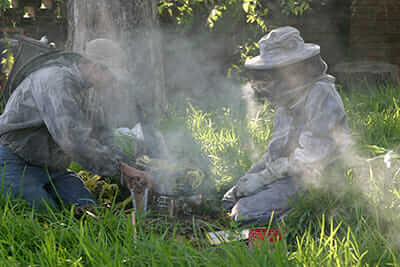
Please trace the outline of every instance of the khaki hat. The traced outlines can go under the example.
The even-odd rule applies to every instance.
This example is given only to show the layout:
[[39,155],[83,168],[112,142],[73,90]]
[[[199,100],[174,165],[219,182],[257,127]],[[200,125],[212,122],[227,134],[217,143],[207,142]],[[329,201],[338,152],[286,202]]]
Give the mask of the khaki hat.
[[260,55],[247,60],[245,63],[245,67],[249,69],[262,70],[278,68],[293,64],[299,62],[317,55],[320,53],[320,48],[318,45],[309,43],[304,43],[299,31],[295,28],[290,26],[285,26],[273,30],[265,36],[258,42],[260,51]]
[[97,63],[100,63],[108,67],[118,80],[122,80],[127,77],[128,73],[125,66],[124,62],[125,54],[124,52],[117,43],[111,40],[107,39],[99,38],[90,41],[86,43],[86,47],[84,53],[85,56],[90,60]]

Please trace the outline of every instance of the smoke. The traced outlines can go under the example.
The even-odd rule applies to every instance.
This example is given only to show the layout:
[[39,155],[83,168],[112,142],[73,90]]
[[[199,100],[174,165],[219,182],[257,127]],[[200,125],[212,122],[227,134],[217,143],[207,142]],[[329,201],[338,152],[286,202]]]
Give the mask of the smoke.
[[[162,112],[158,113],[154,110],[160,98],[155,87],[164,82],[167,89],[169,112],[177,110],[178,116],[184,113],[189,102],[202,110],[210,112],[226,107],[236,112],[245,111],[245,105],[242,96],[241,85],[226,77],[226,69],[222,66],[219,58],[215,58],[210,51],[210,46],[217,50],[223,50],[225,43],[219,43],[220,47],[206,41],[206,37],[198,35],[194,39],[186,38],[179,33],[163,32],[163,40],[156,45],[152,42],[159,39],[160,33],[154,29],[141,28],[136,29],[137,35],[128,40],[120,40],[119,45],[126,53],[124,60],[125,67],[118,77],[122,86],[114,89],[108,96],[101,99],[101,104],[106,110],[108,124],[115,128],[133,128],[137,123],[146,124],[151,124],[153,130],[161,127],[162,132],[170,153],[164,158],[170,166],[174,166],[178,169],[186,166],[205,170],[209,168],[208,159],[201,155],[201,148],[195,142],[186,128],[186,118],[178,118],[179,124],[172,121],[173,125],[161,125],[160,118],[171,115]],[[138,115],[137,105],[140,105],[143,110],[145,121],[144,123]],[[162,49],[161,57],[156,59],[157,53],[153,54],[155,45]],[[164,172],[164,175],[172,175],[173,172]]]
[[251,82],[246,82],[242,87],[242,94],[247,104],[247,112],[249,116],[249,118],[255,118],[257,114],[258,111],[260,111],[264,104],[264,101],[261,100],[256,98],[254,91],[251,86]]
[[[118,101],[114,102],[109,99],[107,105],[114,109],[110,114],[119,114],[110,118],[110,124],[115,124],[116,120],[119,127],[133,127],[138,121],[136,113],[136,103],[140,103],[144,108],[150,119],[156,119],[153,109],[155,105],[154,99],[158,97],[154,89],[163,79],[166,85],[169,105],[176,105],[183,109],[189,100],[199,105],[205,110],[211,111],[226,104],[233,110],[242,108],[245,100],[247,112],[252,119],[260,109],[262,104],[256,100],[250,84],[240,85],[227,78],[224,70],[227,65],[221,64],[220,54],[226,55],[232,53],[232,44],[229,40],[213,39],[207,35],[196,32],[191,37],[185,37],[181,34],[165,29],[162,33],[163,39],[159,40],[160,33],[148,28],[139,28],[135,30],[137,36],[119,34],[111,34],[120,37],[121,47],[127,51],[126,63],[129,74],[125,78],[128,85],[125,89],[115,92]],[[382,157],[371,159],[359,156],[359,152],[349,149],[341,152],[341,160],[344,164],[336,168],[332,168],[330,173],[325,173],[317,179],[303,179],[304,185],[328,189],[340,196],[350,191],[357,192],[362,192],[371,204],[371,214],[375,213],[373,209],[385,210],[387,218],[393,218],[396,210],[386,208],[391,205],[398,205],[392,200],[396,193],[397,182],[400,170],[397,160],[393,160],[393,153],[388,153]],[[165,133],[165,138],[169,147],[177,151],[184,146],[189,149],[194,146],[187,140],[184,126],[175,126],[170,128]],[[336,144],[340,147],[350,148],[358,141],[349,136],[344,137],[338,132],[335,136]],[[182,164],[183,160],[178,154],[170,155],[172,161]],[[185,151],[185,161],[198,151]],[[351,189],[345,179],[352,175],[353,183]],[[315,169],[323,169],[327,166],[315,166]],[[154,52],[154,49],[161,49],[162,53]]]
[[195,36],[190,38],[171,32],[163,33],[165,41],[164,53],[165,71],[165,77],[168,90],[169,99],[176,102],[180,101],[183,103],[189,99],[197,103],[205,109],[214,109],[224,105],[228,105],[237,108],[241,100],[241,94],[240,85],[234,82],[226,77],[226,66],[223,66],[222,58],[216,54],[225,49],[225,43],[218,40],[213,40],[205,33],[199,33]]
[[[312,165],[311,169],[301,165],[297,167],[303,174],[301,181],[303,187],[307,188],[311,187],[323,191],[330,191],[338,201],[340,203],[349,196],[354,196],[354,202],[347,202],[348,207],[335,207],[329,211],[330,215],[335,216],[335,214],[347,218],[352,216],[356,217],[356,214],[348,215],[353,210],[359,210],[357,206],[361,205],[367,209],[367,213],[362,214],[363,217],[382,224],[382,233],[398,247],[400,244],[400,239],[398,234],[400,198],[399,190],[400,180],[400,164],[397,159],[399,156],[390,149],[380,152],[380,156],[369,158],[355,147],[362,142],[357,139],[356,133],[349,133],[345,134],[342,130],[331,133],[335,144],[339,148],[338,155],[334,164],[323,162]],[[253,99],[254,95],[251,92],[251,85],[247,84],[244,89],[248,96],[249,110],[249,114],[254,114],[254,110],[257,110],[257,102]],[[330,143],[321,143],[319,147],[315,147],[314,154],[319,155]],[[312,111],[318,114],[329,108],[329,104],[327,102],[320,110],[316,105]],[[293,74],[286,80],[298,85],[302,83],[293,79]],[[295,104],[301,102],[301,98],[298,94],[294,102]],[[325,127],[322,123],[320,129],[322,135],[323,135]],[[281,88],[281,93],[286,88]],[[334,111],[330,115],[335,116]]]

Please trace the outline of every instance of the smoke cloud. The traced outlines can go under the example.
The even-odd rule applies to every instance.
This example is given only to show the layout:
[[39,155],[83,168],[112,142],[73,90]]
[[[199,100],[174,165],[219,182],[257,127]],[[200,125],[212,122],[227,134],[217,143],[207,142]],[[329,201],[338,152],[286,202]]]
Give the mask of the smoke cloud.
[[[233,52],[231,40],[214,40],[205,34],[195,33],[191,36],[177,33],[165,28],[161,33],[163,39],[159,40],[160,32],[155,33],[155,29],[139,28],[137,37],[133,36],[124,36],[120,32],[111,34],[112,37],[119,36],[121,47],[127,51],[126,63],[129,74],[125,78],[128,84],[126,88],[116,92],[117,102],[110,101],[104,105],[110,106],[113,114],[118,114],[110,118],[110,123],[119,127],[133,127],[138,121],[135,108],[137,102],[141,104],[151,119],[157,120],[153,112],[155,93],[154,89],[155,79],[165,79],[156,82],[165,82],[170,107],[174,105],[183,108],[189,100],[194,101],[205,110],[213,110],[224,105],[229,107],[233,110],[242,110],[245,102],[245,110],[250,118],[254,118],[263,105],[254,97],[254,93],[249,83],[243,85],[226,78],[226,64],[221,58]],[[371,204],[371,214],[377,209],[387,211],[386,218],[394,218],[396,210],[386,208],[391,205],[397,205],[397,191],[400,172],[400,166],[389,152],[386,156],[371,159],[361,156],[358,152],[351,149],[342,152],[344,166],[336,169],[318,179],[302,179],[305,185],[332,190],[338,197],[350,191],[362,192]],[[169,147],[176,151],[184,145],[186,132],[183,125],[169,128],[164,134],[166,140]],[[157,45],[161,48],[162,52],[158,62],[162,64],[163,75],[154,75],[154,60],[148,60],[150,56],[155,56],[143,37],[158,41]],[[335,141],[342,147],[352,147],[358,140],[349,140],[340,136],[336,136]],[[179,153],[170,156],[173,161],[188,160],[188,156],[198,151],[185,151],[186,158],[182,159]],[[349,188],[345,181],[346,175],[354,177],[353,188]],[[194,145],[189,143],[184,147],[189,148]],[[338,47],[342,54],[344,48]],[[322,52],[327,53],[323,46]]]

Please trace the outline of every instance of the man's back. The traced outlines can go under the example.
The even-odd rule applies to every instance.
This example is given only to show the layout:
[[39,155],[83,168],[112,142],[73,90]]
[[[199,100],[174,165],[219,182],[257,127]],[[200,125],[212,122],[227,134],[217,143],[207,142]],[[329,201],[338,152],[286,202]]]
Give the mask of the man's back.
[[[59,147],[49,132],[48,128],[52,128],[52,121],[57,120],[57,123],[68,122],[70,118],[56,118],[56,113],[51,107],[50,98],[57,100],[56,106],[63,108],[68,108],[67,102],[70,97],[67,90],[63,90],[64,86],[74,87],[79,84],[79,72],[73,66],[69,67],[65,66],[49,66],[32,73],[18,86],[11,96],[0,119],[0,143],[9,148],[18,155],[34,165],[50,167],[52,169],[65,169],[69,164],[71,160]],[[46,118],[53,118],[45,122],[43,118],[43,113],[46,113]],[[80,88],[74,88],[78,92]]]

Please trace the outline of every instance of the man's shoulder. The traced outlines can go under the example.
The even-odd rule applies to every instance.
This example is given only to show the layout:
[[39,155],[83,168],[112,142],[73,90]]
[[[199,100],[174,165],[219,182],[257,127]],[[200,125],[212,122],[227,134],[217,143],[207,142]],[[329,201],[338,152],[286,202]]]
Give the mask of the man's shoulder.
[[32,73],[32,78],[52,83],[63,83],[66,81],[78,82],[77,83],[81,82],[81,76],[77,67],[72,65],[56,64],[52,64],[43,66],[36,71]]
[[330,76],[327,75],[327,76],[315,82],[310,88],[308,94],[308,98],[316,98],[333,97],[333,95],[336,99],[338,93],[336,89],[335,81],[334,77]]
[[51,73],[55,78],[60,75],[63,76],[78,76],[79,74],[77,67],[78,62],[81,56],[79,54],[70,52],[52,52],[47,54],[41,55],[33,59],[26,64],[24,66],[19,72],[21,72],[20,75],[26,77],[30,73],[38,72],[43,73]]
[[53,74],[69,76],[76,76],[77,74],[73,67],[73,66],[64,65],[58,64],[54,64],[50,65],[47,65],[43,66],[37,70],[36,69],[35,73],[39,73],[46,72]]
[[323,110],[344,110],[343,103],[340,95],[337,90],[334,81],[335,80],[328,77],[328,79],[322,79],[314,84],[310,89],[309,93],[307,97],[306,106],[313,112],[319,108]]

